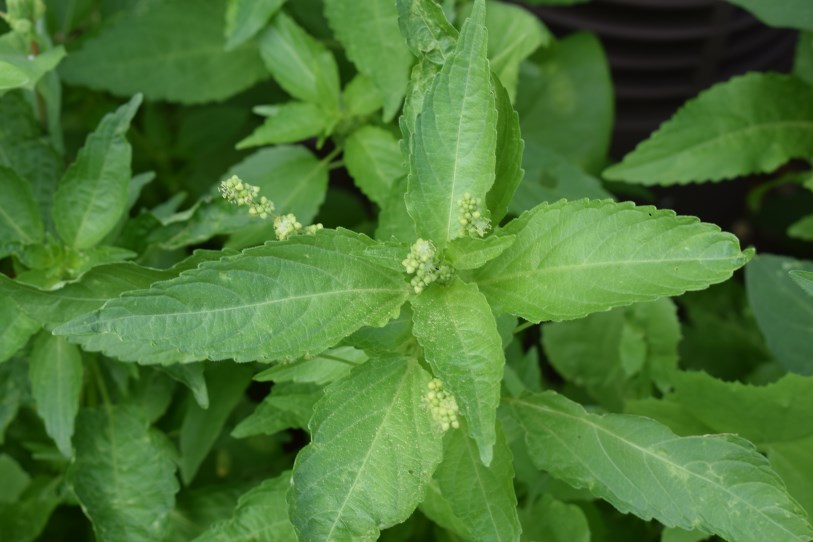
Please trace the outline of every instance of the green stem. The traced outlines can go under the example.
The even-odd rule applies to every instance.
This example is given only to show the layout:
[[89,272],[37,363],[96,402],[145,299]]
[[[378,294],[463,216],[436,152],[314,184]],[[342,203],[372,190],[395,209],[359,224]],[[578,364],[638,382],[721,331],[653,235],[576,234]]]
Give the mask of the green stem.
[[347,359],[323,353],[317,356],[318,357],[339,362],[355,367],[359,365],[358,363],[351,361]]
[[536,325],[536,323],[528,321],[525,322],[521,324],[520,324],[513,330],[513,334],[517,334],[526,329],[535,325]]

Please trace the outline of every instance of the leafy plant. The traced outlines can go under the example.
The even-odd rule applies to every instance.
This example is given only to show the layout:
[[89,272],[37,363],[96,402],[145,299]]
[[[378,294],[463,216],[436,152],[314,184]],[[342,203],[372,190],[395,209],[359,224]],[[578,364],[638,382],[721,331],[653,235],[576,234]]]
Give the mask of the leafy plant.
[[[4,540],[353,540],[663,540],[802,541],[812,539],[813,435],[809,429],[811,262],[741,250],[738,238],[696,218],[613,198],[597,178],[607,161],[613,97],[599,41],[584,33],[557,41],[533,15],[519,6],[496,2],[220,0],[48,2],[8,0],[3,13],[10,29],[0,40],[0,297],[0,473],[0,529]],[[790,160],[811,157],[808,74],[751,74],[713,88],[690,103],[628,157],[604,170],[605,177],[644,185],[688,183],[771,171]],[[710,354],[709,337],[718,332],[735,339]],[[749,2],[772,23],[787,21],[759,2]],[[730,277],[747,263],[745,289]],[[794,187],[806,170],[787,177]],[[765,95],[782,97],[766,107]]]

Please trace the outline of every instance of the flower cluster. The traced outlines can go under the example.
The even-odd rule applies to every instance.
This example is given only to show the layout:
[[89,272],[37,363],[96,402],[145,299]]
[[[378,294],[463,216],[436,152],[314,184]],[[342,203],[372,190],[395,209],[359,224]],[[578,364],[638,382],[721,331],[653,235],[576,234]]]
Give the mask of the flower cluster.
[[445,391],[443,384],[439,379],[435,378],[428,383],[428,391],[424,397],[424,402],[429,408],[433,419],[440,427],[444,432],[452,428],[456,429],[460,426],[458,418],[459,408],[454,398],[449,392]]
[[479,237],[483,237],[490,228],[490,222],[487,218],[483,217],[481,212],[482,198],[473,198],[470,193],[466,192],[463,197],[458,202],[458,207],[460,215],[458,220],[462,228],[464,234],[473,235]]
[[448,281],[451,277],[452,271],[450,267],[440,264],[436,249],[432,242],[422,239],[418,239],[412,246],[408,255],[402,262],[408,274],[415,274],[410,283],[417,294],[430,284],[436,281]]
[[[220,183],[219,190],[225,200],[239,206],[248,206],[249,215],[265,219],[272,215],[275,209],[274,203],[264,196],[259,196],[260,188],[242,181],[238,176],[234,175],[228,179]],[[301,234],[313,235],[324,227],[321,223],[303,227],[294,214],[288,214],[275,216],[273,222],[275,234],[278,240],[284,240],[292,235]]]

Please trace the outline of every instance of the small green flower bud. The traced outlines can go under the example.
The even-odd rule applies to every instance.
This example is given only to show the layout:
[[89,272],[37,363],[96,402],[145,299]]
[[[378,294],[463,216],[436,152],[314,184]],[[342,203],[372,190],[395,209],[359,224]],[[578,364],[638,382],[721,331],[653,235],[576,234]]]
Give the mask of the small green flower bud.
[[429,390],[423,398],[424,405],[429,408],[433,419],[440,429],[445,432],[452,428],[456,429],[460,427],[458,416],[458,407],[454,398],[449,392],[445,391],[443,384],[439,379],[435,378],[429,382],[427,386]]
[[480,237],[484,236],[490,228],[490,224],[489,220],[483,217],[481,209],[482,199],[472,197],[470,193],[466,192],[458,203],[458,207],[460,215],[458,220],[462,228],[462,234]]

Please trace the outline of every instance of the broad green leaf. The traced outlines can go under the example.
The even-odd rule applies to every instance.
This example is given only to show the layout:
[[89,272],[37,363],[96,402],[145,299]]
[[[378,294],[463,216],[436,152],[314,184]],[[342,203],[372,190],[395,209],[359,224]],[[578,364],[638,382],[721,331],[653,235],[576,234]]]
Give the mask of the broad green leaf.
[[504,357],[501,339],[497,331],[495,319],[487,301],[474,285],[455,280],[448,285],[437,285],[428,289],[412,299],[414,331],[434,374],[454,397],[468,423],[469,433],[477,443],[482,461],[486,466],[491,463],[492,450],[496,437],[495,429],[496,409],[499,403]]
[[31,81],[28,76],[24,71],[13,64],[3,60],[0,60],[0,91],[8,90],[25,86]]
[[7,33],[0,40],[0,95],[6,90],[22,87],[32,91],[35,86],[46,74],[54,69],[66,55],[65,47],[59,46],[50,48],[35,55],[30,54],[28,43],[23,40],[18,44],[12,43],[12,40],[4,39],[10,37]]
[[389,121],[398,111],[405,93],[413,58],[403,39],[399,35],[398,14],[394,0],[368,0],[361,2],[342,0],[325,0],[325,14],[336,37],[343,46],[348,57],[360,72],[372,80],[381,93],[384,101],[384,120]]
[[261,402],[251,414],[242,420],[230,434],[235,438],[244,438],[250,436],[262,434],[271,435],[290,428],[307,429],[308,423],[312,415],[314,405],[324,395],[321,387],[311,384],[282,384],[274,385],[271,393]]
[[628,307],[619,307],[608,312],[594,313],[582,319],[547,324],[543,327],[542,342],[548,359],[558,373],[568,381],[585,388],[599,403],[612,410],[620,410],[625,400],[648,397],[656,390],[667,391],[673,374],[677,371],[680,328],[675,305],[668,298],[647,303],[638,303]]
[[318,105],[302,102],[289,102],[263,109],[266,118],[265,122],[249,136],[237,143],[236,148],[241,149],[257,146],[296,142],[321,135],[328,127],[329,120]]
[[404,198],[404,193],[407,186],[407,177],[396,180],[390,192],[382,203],[375,234],[376,239],[388,241],[395,240],[411,244],[417,237],[415,223],[408,213]]
[[[484,0],[478,0],[475,4],[471,16],[466,20],[456,47],[433,82],[424,102],[422,112],[416,119],[412,143],[412,153],[406,201],[408,211],[414,220],[420,236],[433,240],[438,246],[443,247],[452,239],[463,235],[459,220],[459,205],[466,193],[476,198],[484,198],[494,181],[497,117],[494,94],[491,89],[489,64],[486,55],[486,31],[484,25]],[[481,211],[487,217],[487,209]]]
[[313,440],[297,456],[288,499],[291,517],[300,540],[375,540],[381,530],[406,520],[423,498],[424,490],[442,456],[442,440],[428,409],[421,402],[431,377],[414,359],[392,357],[371,360],[353,371],[350,376],[328,387],[324,398],[318,402],[310,426]]
[[59,487],[64,483],[61,478],[53,479],[37,477],[26,488],[18,500],[11,503],[0,503],[0,531],[3,535],[3,540],[13,542],[34,542],[43,538],[39,537],[45,528],[53,511],[60,502]]
[[179,437],[179,450],[181,455],[179,464],[182,481],[188,485],[194,478],[201,464],[222,431],[228,416],[243,396],[252,376],[252,368],[243,366],[236,366],[230,363],[223,363],[209,366],[206,371],[206,380],[209,402],[208,408],[202,408],[193,400],[188,401],[186,414],[181,425]]
[[519,520],[513,482],[514,472],[511,460],[511,454],[502,432],[498,431],[492,464],[487,467],[482,464],[476,445],[467,435],[464,422],[459,430],[450,430],[444,437],[444,447],[443,460],[436,470],[432,481],[427,492],[427,497],[420,509],[438,524],[455,531],[467,540],[478,541],[518,541],[521,529]]
[[294,98],[321,106],[325,111],[334,111],[338,109],[340,91],[338,69],[332,53],[321,43],[312,37],[284,12],[280,12],[274,18],[270,27],[260,35],[260,52],[266,66],[280,86]]
[[770,0],[727,0],[731,3],[746,9],[768,25],[780,27],[786,27],[807,30],[813,29],[813,12],[810,8],[810,4],[805,0],[785,0],[781,2],[777,2]]
[[746,269],[746,285],[750,304],[760,329],[765,337],[768,348],[782,366],[789,371],[807,375],[813,375],[813,343],[810,339],[813,328],[813,304],[803,290],[789,275],[790,271],[799,270],[813,272],[813,262],[772,255],[759,255]]
[[507,91],[497,79],[492,76],[492,83],[495,93],[497,113],[497,135],[495,172],[495,182],[487,194],[486,201],[491,213],[492,220],[495,225],[500,223],[508,210],[513,197],[523,178],[522,161],[524,146],[520,131],[519,117],[511,104]]
[[579,33],[568,36],[538,53],[521,67],[515,106],[519,114],[523,137],[528,147],[544,147],[552,150],[589,173],[597,173],[605,164],[610,141],[614,113],[612,84],[605,54],[598,39],[590,34]]
[[162,542],[187,542],[202,534],[217,523],[228,521],[232,516],[239,498],[251,487],[243,484],[236,485],[228,484],[215,484],[193,489],[185,489],[178,494],[175,508],[171,516]]
[[284,4],[285,0],[227,0],[225,34],[226,39],[225,50],[231,51],[252,38],[264,27],[269,20]]
[[444,253],[445,259],[457,270],[477,269],[500,255],[515,241],[515,236],[509,235],[491,236],[484,238],[464,237],[453,240],[447,247]]
[[352,133],[345,141],[344,156],[345,164],[355,183],[370,200],[382,207],[396,180],[406,175],[404,160],[395,137],[390,131],[376,126],[366,125]]
[[383,107],[383,98],[381,93],[372,81],[367,77],[358,73],[344,88],[342,94],[342,102],[344,117],[365,117],[373,113]]
[[788,236],[807,241],[813,241],[813,215],[806,215],[792,224],[788,229]]
[[[255,375],[253,380],[262,381],[273,381],[278,384],[286,382],[301,383],[311,383],[322,386],[346,376],[354,367],[363,363],[369,359],[363,350],[359,350],[351,346],[341,346],[326,351],[314,357],[303,358],[289,363],[280,363]],[[382,332],[392,325],[397,324],[399,320],[392,320],[383,328],[370,328],[372,332]],[[356,336],[366,330],[361,330],[355,334]]]
[[95,131],[89,135],[76,160],[64,174],[54,197],[53,218],[57,231],[67,244],[78,249],[90,248],[103,239],[116,225],[127,208],[129,183],[131,178],[130,164],[132,151],[125,135],[142,100],[141,95],[137,95],[115,112],[105,116]]
[[84,41],[80,49],[71,53],[59,69],[60,74],[68,83],[107,91],[120,96],[128,96],[140,91],[150,100],[165,100],[190,104],[223,100],[250,87],[268,76],[256,47],[248,44],[229,52],[225,51],[224,31],[226,0],[169,0],[141,4],[138,9],[125,10],[120,16],[109,19],[98,34]]
[[525,507],[519,512],[523,527],[522,540],[533,541],[560,542],[591,542],[591,533],[587,518],[582,510],[578,505],[565,503],[555,499],[546,493],[530,507]]
[[178,382],[182,383],[191,391],[196,402],[200,408],[205,409],[209,408],[209,400],[208,391],[205,378],[203,373],[205,365],[204,363],[189,363],[182,365],[172,365],[158,368]]
[[175,467],[165,437],[151,429],[137,406],[108,406],[95,409],[82,409],[77,419],[74,441],[76,456],[69,469],[69,479],[83,510],[92,522],[97,539],[101,542],[153,542],[160,539],[173,506],[178,485],[175,475]]
[[346,338],[342,343],[361,349],[369,355],[378,354],[385,354],[402,351],[408,351],[416,343],[412,331],[412,311],[409,304],[403,304],[399,316],[391,320],[383,327],[378,328],[370,327],[364,327]]
[[41,243],[44,233],[43,225],[38,207],[29,184],[12,170],[0,165],[0,193],[4,194],[0,203],[0,258],[11,249],[13,243],[27,244]]
[[808,30],[799,33],[794,60],[793,72],[796,76],[805,81],[809,84],[813,86],[813,30]]
[[688,102],[670,119],[619,163],[605,170],[604,176],[609,179],[651,185],[666,185],[705,181],[717,181],[754,173],[770,172],[793,158],[809,158],[813,153],[813,88],[795,77],[771,73],[750,73],[714,86]]
[[665,528],[662,534],[661,542],[701,542],[709,538],[708,534],[698,531],[691,531],[678,528]]
[[808,271],[794,270],[789,272],[790,277],[804,290],[809,294],[813,296],[813,271]]
[[[29,338],[40,329],[40,323],[26,315],[15,302],[2,296],[0,300],[0,363],[9,359],[28,343]],[[11,280],[0,274],[3,280]]]
[[769,458],[772,466],[785,482],[791,495],[806,509],[809,517],[813,517],[813,437],[791,442],[780,442],[768,444],[762,446]]
[[234,359],[238,361],[289,358],[321,352],[364,325],[382,325],[395,315],[407,296],[407,285],[401,277],[359,255],[374,242],[365,237],[345,231],[325,230],[314,236],[298,236],[287,241],[270,243],[215,262],[205,263],[175,279],[155,284],[148,290],[132,292],[108,302],[99,310],[76,319],[58,328],[57,332],[83,344],[86,349],[98,350],[127,361],[151,362],[150,353],[162,354],[175,349],[193,359]]
[[286,471],[276,477],[264,481],[241,496],[231,518],[225,521],[216,523],[208,528],[203,534],[193,540],[195,542],[242,542],[246,541],[267,542],[297,542],[296,533],[288,517],[287,511],[286,494],[290,484],[290,471]]
[[16,501],[31,481],[31,477],[27,473],[14,458],[4,453],[0,454],[0,479],[4,480],[3,486],[0,490],[0,503],[10,503]]
[[497,75],[512,102],[516,95],[520,63],[538,48],[549,44],[552,40],[552,36],[543,25],[537,16],[519,6],[490,0],[487,4],[485,24],[488,31],[488,55],[492,71]]
[[29,360],[29,378],[37,412],[44,422],[46,431],[53,439],[62,454],[67,457],[72,457],[71,439],[74,432],[74,423],[78,410],[83,378],[83,367],[81,354],[78,348],[61,337],[55,337],[46,332],[39,335],[35,341]]
[[423,111],[427,95],[440,71],[440,66],[434,64],[425,58],[421,58],[413,67],[408,86],[402,114],[399,118],[399,125],[403,137],[399,145],[406,162],[410,162],[411,150],[414,146],[413,135],[415,131],[415,126],[418,115]]
[[440,65],[453,53],[458,36],[458,32],[448,21],[441,6],[433,0],[396,0],[398,11],[398,20],[400,29],[410,49],[415,56],[422,57],[435,64]]
[[767,459],[758,453],[748,441],[729,435],[678,437],[666,427],[650,419],[626,415],[599,415],[587,413],[582,406],[552,392],[505,400],[506,407],[525,432],[525,441],[536,466],[576,487],[586,487],[594,494],[608,501],[623,513],[630,512],[644,519],[655,518],[666,526],[700,530],[740,542],[763,542],[767,540],[808,541],[813,532],[798,504],[790,498],[781,480],[771,469]]
[[671,211],[660,210],[647,206],[637,207],[631,203],[615,203],[605,200],[581,201],[542,204],[504,227],[499,233],[516,235],[516,240],[502,255],[475,272],[479,288],[496,308],[532,321],[574,319],[615,307],[704,288],[713,283],[724,281],[751,258],[751,251],[741,252],[737,238],[693,217],[677,216]]
[[28,385],[27,365],[24,360],[17,358],[9,361],[0,365],[0,444],[4,443],[5,430],[8,426],[15,418],[23,400],[28,398],[29,394]]

